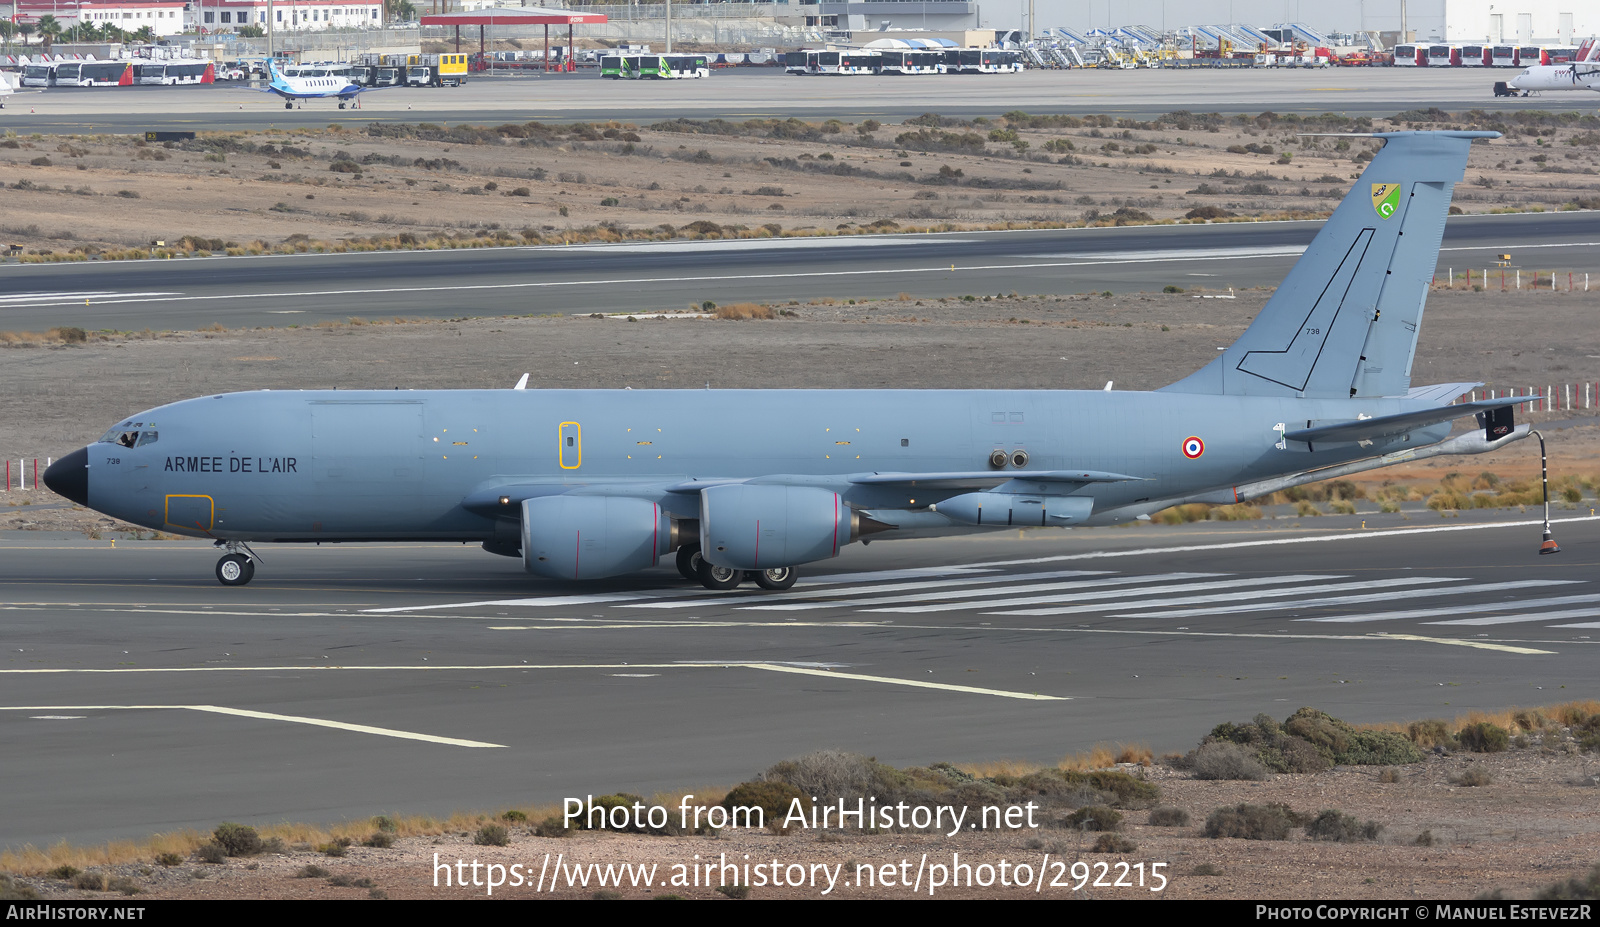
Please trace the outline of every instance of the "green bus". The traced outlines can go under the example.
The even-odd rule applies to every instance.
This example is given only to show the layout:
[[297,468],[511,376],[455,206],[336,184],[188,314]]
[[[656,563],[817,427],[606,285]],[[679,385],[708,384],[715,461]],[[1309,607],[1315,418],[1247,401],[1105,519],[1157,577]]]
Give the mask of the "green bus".
[[601,57],[600,68],[601,77],[611,79],[635,79],[639,77],[639,56],[619,56],[610,55]]
[[638,76],[642,78],[655,79],[688,79],[706,77],[710,74],[708,58],[704,55],[644,55],[637,58]]

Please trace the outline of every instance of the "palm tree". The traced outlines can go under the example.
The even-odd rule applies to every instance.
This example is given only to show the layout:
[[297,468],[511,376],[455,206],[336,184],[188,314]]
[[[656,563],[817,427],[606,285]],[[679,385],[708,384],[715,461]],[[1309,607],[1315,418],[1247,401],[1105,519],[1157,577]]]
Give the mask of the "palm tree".
[[111,22],[107,22],[101,29],[102,35],[104,40],[109,43],[121,43],[126,41],[127,35],[119,26]]
[[96,23],[89,21],[84,21],[78,25],[77,29],[80,41],[92,43],[98,41],[100,37],[100,33]]
[[37,30],[41,37],[44,50],[48,54],[53,44],[63,35],[63,28],[60,22],[51,14],[44,14],[38,21]]
[[149,25],[144,25],[134,32],[131,37],[134,41],[147,44],[153,44],[156,38],[153,27]]

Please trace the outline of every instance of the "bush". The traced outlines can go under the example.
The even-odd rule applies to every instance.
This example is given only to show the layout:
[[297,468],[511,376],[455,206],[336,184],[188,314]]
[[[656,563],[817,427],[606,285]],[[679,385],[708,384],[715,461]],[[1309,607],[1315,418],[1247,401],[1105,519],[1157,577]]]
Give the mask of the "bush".
[[1597,864],[1585,877],[1569,879],[1550,886],[1540,891],[1535,897],[1539,900],[1555,901],[1576,900],[1591,900],[1600,899],[1600,864]]
[[364,846],[372,848],[392,848],[395,842],[395,838],[392,833],[381,831],[373,833],[362,842]]
[[1209,838],[1233,838],[1259,840],[1286,840],[1289,832],[1296,827],[1304,826],[1305,820],[1282,803],[1274,803],[1263,806],[1247,804],[1218,808],[1209,815],[1203,830],[1203,835]]
[[360,176],[362,172],[360,165],[351,160],[343,159],[332,161],[329,168],[330,172],[346,173]]
[[27,901],[36,900],[40,897],[36,889],[29,885],[16,881],[9,874],[0,872],[0,900],[11,901]]
[[1108,807],[1102,806],[1088,806],[1079,809],[1064,819],[1063,826],[1074,829],[1089,831],[1114,831],[1120,826],[1122,817],[1120,813]]
[[1478,722],[1464,727],[1457,736],[1461,747],[1467,751],[1483,753],[1504,752],[1509,748],[1510,739],[1508,730],[1487,722]]
[[1363,824],[1356,817],[1333,809],[1322,811],[1306,828],[1307,835],[1313,839],[1340,842],[1375,841],[1384,827],[1374,821],[1368,821]]
[[228,856],[250,856],[262,853],[262,842],[254,827],[226,822],[217,827],[213,835],[214,842],[222,847]]
[[372,820],[372,825],[380,831],[388,833],[394,833],[397,829],[397,823],[391,818],[385,815],[377,815]]
[[226,850],[216,842],[208,842],[198,847],[195,851],[196,858],[205,863],[212,864],[221,864],[225,862],[228,855]]
[[180,854],[173,852],[164,852],[159,854],[154,858],[157,864],[168,868],[175,867],[182,864],[183,858]]
[[1171,827],[1181,827],[1190,825],[1190,815],[1185,809],[1169,806],[1161,806],[1151,810],[1147,823],[1152,826]]
[[474,844],[481,846],[509,846],[509,832],[505,826],[497,823],[488,823],[481,826],[474,836]]
[[743,783],[737,786],[726,795],[721,803],[726,809],[759,807],[763,810],[765,826],[772,830],[779,830],[794,801],[799,800],[809,814],[811,803],[800,789],[788,782],[770,779]]
[[1128,854],[1137,851],[1137,844],[1128,837],[1113,833],[1106,833],[1099,836],[1089,852],[1098,853]]
[[308,864],[295,873],[294,878],[324,878],[330,875],[330,871],[316,864]]
[[1204,780],[1263,780],[1269,777],[1269,771],[1248,748],[1233,743],[1215,742],[1202,745],[1195,753],[1193,760],[1193,771],[1196,778]]
[[1493,776],[1488,770],[1480,766],[1472,766],[1449,780],[1455,785],[1467,787],[1477,787],[1489,785],[1493,782]]

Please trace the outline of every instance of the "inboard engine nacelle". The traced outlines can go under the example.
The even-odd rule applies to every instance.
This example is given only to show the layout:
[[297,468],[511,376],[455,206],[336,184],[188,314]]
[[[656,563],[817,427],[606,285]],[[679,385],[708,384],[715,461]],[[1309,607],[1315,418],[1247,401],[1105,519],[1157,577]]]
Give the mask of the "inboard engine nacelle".
[[1093,512],[1094,501],[1093,497],[991,492],[975,492],[956,496],[931,506],[934,511],[959,523],[986,526],[1064,526],[1085,522]]
[[837,493],[823,488],[790,485],[741,483],[711,487],[701,492],[701,556],[712,564],[746,571],[791,566],[838,556],[840,549],[862,534],[888,527],[854,513]]
[[673,520],[654,502],[635,498],[603,496],[559,495],[523,500],[521,525],[523,558],[527,572],[555,579],[594,579],[620,575],[656,566],[659,556],[677,547]]

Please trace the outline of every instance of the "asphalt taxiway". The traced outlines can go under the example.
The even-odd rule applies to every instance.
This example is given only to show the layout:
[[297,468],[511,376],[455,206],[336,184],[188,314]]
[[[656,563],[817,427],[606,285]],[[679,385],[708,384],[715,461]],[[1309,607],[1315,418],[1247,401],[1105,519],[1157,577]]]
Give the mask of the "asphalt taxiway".
[[[1138,292],[1166,285],[1225,287],[1276,286],[1322,226],[1322,222],[1269,222],[1143,227],[590,245],[45,264],[0,264],[0,327],[33,331],[68,324],[91,330],[196,329],[216,322],[228,327],[303,324],[357,317],[441,318],[474,315],[657,311],[713,302],[891,298],[903,291],[921,299],[992,293]],[[1572,266],[1600,244],[1600,211],[1452,217],[1447,224],[1437,271],[1490,268],[1508,250],[1529,266]]]
[[682,581],[670,567],[601,585],[561,585],[528,577],[517,562],[462,545],[270,546],[251,586],[224,589],[211,578],[215,552],[191,542],[0,539],[0,789],[10,796],[0,846],[95,841],[233,821],[334,820],[386,812],[440,813],[556,801],[573,794],[728,786],[781,759],[828,746],[860,751],[897,765],[1013,757],[1047,762],[1099,742],[1144,742],[1159,752],[1186,749],[1216,723],[1314,706],[1356,722],[1454,716],[1470,709],[1595,697],[1592,667],[1600,631],[1600,588],[1594,581],[1600,520],[1580,508],[1555,525],[1562,554],[1538,556],[1539,523],[1514,510],[1444,518],[1430,512],[1347,518],[997,535],[852,546],[839,560],[811,566],[790,593],[710,593]]
[[1491,87],[1516,71],[1478,68],[1347,68],[1308,70],[1250,69],[1029,71],[1021,74],[912,77],[794,77],[772,68],[720,70],[707,79],[692,81],[610,81],[591,71],[572,74],[477,77],[458,88],[398,88],[362,94],[360,109],[339,109],[334,101],[307,101],[287,110],[278,97],[261,92],[262,82],[186,87],[53,88],[34,94],[13,96],[0,115],[0,127],[21,133],[80,134],[316,128],[334,124],[356,127],[376,122],[467,123],[617,121],[647,124],[676,117],[741,121],[754,118],[899,122],[929,112],[963,118],[994,117],[1015,109],[1037,114],[1102,114],[1145,121],[1170,112],[1316,115],[1329,112],[1354,117],[1389,117],[1404,111],[1435,107],[1448,111],[1592,111],[1591,93],[1553,92],[1531,97],[1495,98]]

